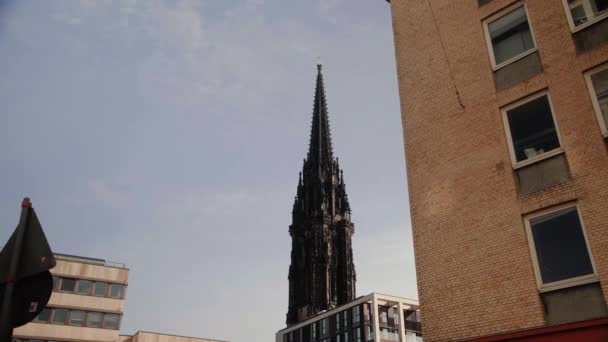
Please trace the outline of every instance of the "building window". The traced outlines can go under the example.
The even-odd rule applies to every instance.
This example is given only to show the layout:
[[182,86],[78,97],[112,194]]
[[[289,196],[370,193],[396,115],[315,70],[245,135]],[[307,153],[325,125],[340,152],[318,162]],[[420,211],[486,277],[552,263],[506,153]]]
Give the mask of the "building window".
[[85,322],[85,312],[83,311],[76,310],[72,310],[70,314],[70,319],[69,324],[72,325],[80,326],[84,326]]
[[119,321],[120,316],[117,314],[105,314],[104,317],[104,322],[103,327],[105,328],[118,329]]
[[65,324],[67,322],[69,311],[66,309],[61,308],[57,308],[53,310],[52,324],[53,323]]
[[113,298],[123,298],[124,289],[124,285],[118,284],[110,284],[110,294],[109,296]]
[[72,278],[63,278],[61,279],[60,290],[62,292],[73,292],[75,288],[75,286],[76,280]]
[[608,17],[608,1],[604,0],[563,0],[567,14],[569,23],[574,32],[576,31]]
[[547,94],[542,94],[530,97],[511,105],[503,110],[503,113],[508,136],[510,142],[509,146],[514,164],[514,166],[522,166],[551,156],[562,152],[554,117],[549,98]]
[[353,324],[355,324],[359,322],[360,320],[360,308],[358,305],[352,308],[352,316]]
[[327,323],[327,318],[321,321],[321,335],[323,336],[327,335],[327,327],[328,321]]
[[79,280],[78,283],[76,292],[79,294],[83,294],[88,295],[91,293],[92,286],[92,282],[88,280]]
[[349,339],[349,334],[350,333],[346,332],[344,334],[344,341],[346,342],[350,342]]
[[539,286],[541,290],[549,290],[588,283],[597,280],[577,206],[571,206],[547,212],[527,218],[526,223]]
[[40,313],[35,319],[35,321],[42,322],[48,322],[50,319],[52,310],[48,308],[44,308]]
[[388,315],[386,311],[380,311],[380,323],[387,324],[388,322]]
[[96,296],[100,296],[103,297],[107,296],[108,292],[108,284],[103,282],[95,282],[94,286],[94,290],[93,294]]
[[311,327],[311,341],[316,341],[317,335],[317,323],[315,322],[316,323],[312,323],[310,327]]
[[536,50],[534,40],[528,20],[526,8],[523,4],[518,4],[515,8],[511,7],[506,14],[503,12],[490,18],[484,22],[484,26],[493,68],[497,69],[529,54]]
[[605,64],[588,72],[586,76],[589,88],[591,93],[593,105],[599,121],[602,132],[605,137],[608,137],[608,64]]
[[100,328],[102,325],[102,320],[103,314],[98,312],[91,312],[87,313],[87,321],[86,325],[89,327]]
[[340,330],[341,328],[341,313],[337,313],[335,316],[336,330]]
[[373,341],[374,339],[374,331],[373,327],[368,325],[367,327],[366,325],[367,335],[367,341]]
[[355,331],[355,342],[362,342],[361,331],[360,327],[359,329],[358,327]]
[[344,310],[343,313],[343,324],[344,328],[347,328],[348,324],[348,310]]

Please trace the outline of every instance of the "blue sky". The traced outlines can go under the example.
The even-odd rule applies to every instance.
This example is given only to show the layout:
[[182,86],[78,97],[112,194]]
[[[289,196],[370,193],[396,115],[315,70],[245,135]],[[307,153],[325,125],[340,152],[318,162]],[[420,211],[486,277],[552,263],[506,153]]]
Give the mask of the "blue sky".
[[17,224],[21,197],[30,195],[54,251],[101,258],[127,263],[131,270],[122,333],[146,330],[247,342],[271,341],[284,323],[287,306],[290,214],[301,164],[307,149],[316,72],[316,56],[322,57],[335,152],[343,168],[356,228],[353,242],[359,294],[378,292],[417,298],[396,75],[389,7],[384,0],[321,0],[77,1],[0,1],[0,189],[0,241],[4,242]]

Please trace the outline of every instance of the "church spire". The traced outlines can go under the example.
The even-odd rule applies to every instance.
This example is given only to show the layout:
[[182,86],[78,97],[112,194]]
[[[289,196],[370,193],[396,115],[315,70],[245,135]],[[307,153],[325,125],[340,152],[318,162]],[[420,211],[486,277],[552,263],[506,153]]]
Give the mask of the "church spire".
[[314,168],[320,170],[329,165],[333,159],[333,155],[329,122],[322,71],[322,64],[317,65],[318,70],[315,93],[313,113],[308,156],[308,160]]
[[299,178],[292,214],[292,223],[289,228],[292,242],[291,264],[289,270],[289,305],[286,320],[288,325],[294,324],[320,312],[352,301],[356,296],[355,287],[356,277],[353,259],[351,239],[354,232],[354,225],[351,221],[351,213],[342,173],[337,158],[333,158],[329,122],[323,81],[322,66],[318,65],[313,114],[308,155],[304,162]]

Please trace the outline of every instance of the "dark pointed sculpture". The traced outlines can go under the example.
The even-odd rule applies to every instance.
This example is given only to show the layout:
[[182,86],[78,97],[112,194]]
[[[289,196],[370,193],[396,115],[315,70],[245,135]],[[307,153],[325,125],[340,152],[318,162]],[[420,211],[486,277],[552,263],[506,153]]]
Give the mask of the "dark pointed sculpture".
[[350,220],[351,212],[345,188],[343,176],[337,160],[333,156],[330,131],[321,65],[318,65],[318,69],[309,150],[301,172],[292,213],[292,224],[289,228],[292,241],[291,264],[289,270],[289,306],[286,321],[287,325],[292,325],[318,313],[349,302],[355,299],[355,286],[356,278],[351,245],[351,238],[354,232],[354,225]]

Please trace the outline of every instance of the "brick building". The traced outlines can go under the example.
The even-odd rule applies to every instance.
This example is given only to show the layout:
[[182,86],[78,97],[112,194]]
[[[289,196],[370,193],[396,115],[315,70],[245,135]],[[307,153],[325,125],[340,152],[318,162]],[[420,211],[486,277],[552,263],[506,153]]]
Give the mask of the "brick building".
[[608,0],[391,0],[392,13],[418,281],[424,336],[427,341],[465,340],[492,341],[608,341],[608,214],[608,28]]

